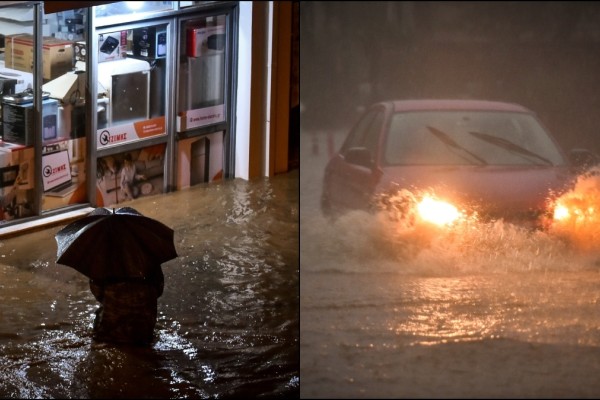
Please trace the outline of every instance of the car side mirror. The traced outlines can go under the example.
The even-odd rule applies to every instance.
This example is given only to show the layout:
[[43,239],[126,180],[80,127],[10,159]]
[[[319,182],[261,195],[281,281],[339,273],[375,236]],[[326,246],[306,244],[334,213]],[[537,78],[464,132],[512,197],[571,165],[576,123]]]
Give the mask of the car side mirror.
[[372,155],[370,150],[366,148],[362,147],[354,147],[350,148],[344,152],[344,157],[346,162],[370,168],[373,164]]
[[572,149],[569,153],[569,160],[571,164],[575,169],[579,173],[583,172],[600,163],[600,158],[594,153],[588,150],[584,149]]

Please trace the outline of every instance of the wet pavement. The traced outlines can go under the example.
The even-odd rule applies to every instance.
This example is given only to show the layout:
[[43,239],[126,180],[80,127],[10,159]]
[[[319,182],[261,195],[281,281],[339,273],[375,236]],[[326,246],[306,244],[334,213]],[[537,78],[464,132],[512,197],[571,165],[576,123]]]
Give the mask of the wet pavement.
[[299,172],[295,170],[289,173],[248,181],[238,179],[199,185],[189,189],[163,195],[139,199],[119,206],[132,206],[143,214],[159,220],[175,230],[175,243],[179,257],[163,264],[165,287],[163,296],[158,299],[157,338],[151,347],[144,348],[96,343],[91,338],[91,327],[97,303],[90,291],[87,279],[72,268],[56,264],[56,243],[53,236],[63,225],[0,241],[0,396],[4,398],[189,398],[268,397],[299,398]]

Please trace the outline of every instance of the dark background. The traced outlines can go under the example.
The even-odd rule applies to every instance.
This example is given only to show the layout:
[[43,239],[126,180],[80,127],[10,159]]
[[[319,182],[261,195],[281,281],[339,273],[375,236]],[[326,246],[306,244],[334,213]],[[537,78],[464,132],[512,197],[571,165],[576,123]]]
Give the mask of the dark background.
[[543,122],[566,150],[577,147],[600,153],[600,2],[410,2],[311,2],[300,2],[300,72],[301,125],[303,129],[316,130],[345,129],[357,119],[361,107],[382,99],[435,98],[468,98],[507,101],[521,104],[535,111]]

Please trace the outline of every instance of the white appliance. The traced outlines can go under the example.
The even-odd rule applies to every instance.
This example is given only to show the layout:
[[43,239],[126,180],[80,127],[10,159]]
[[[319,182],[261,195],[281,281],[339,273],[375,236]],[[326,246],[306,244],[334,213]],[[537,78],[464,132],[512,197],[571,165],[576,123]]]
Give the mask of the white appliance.
[[4,61],[0,61],[0,78],[13,79],[17,80],[15,87],[15,93],[19,93],[24,91],[33,87],[33,74],[29,72],[26,72],[8,68],[5,68],[5,64]]
[[131,58],[121,59],[98,64],[98,97],[105,96],[107,100],[106,117],[108,126],[123,124],[141,120],[149,119],[150,111],[150,65],[147,61]]

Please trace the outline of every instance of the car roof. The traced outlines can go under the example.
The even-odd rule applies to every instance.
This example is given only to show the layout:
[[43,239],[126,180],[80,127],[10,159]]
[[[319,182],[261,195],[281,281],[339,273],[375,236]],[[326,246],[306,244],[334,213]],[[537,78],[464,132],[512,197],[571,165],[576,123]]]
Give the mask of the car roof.
[[417,100],[392,100],[385,103],[391,104],[395,112],[412,111],[441,110],[471,110],[494,111],[503,111],[533,113],[532,111],[518,104],[505,102],[484,100],[443,99],[421,99]]

